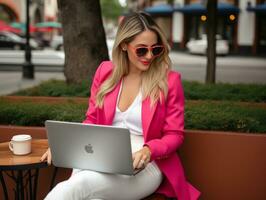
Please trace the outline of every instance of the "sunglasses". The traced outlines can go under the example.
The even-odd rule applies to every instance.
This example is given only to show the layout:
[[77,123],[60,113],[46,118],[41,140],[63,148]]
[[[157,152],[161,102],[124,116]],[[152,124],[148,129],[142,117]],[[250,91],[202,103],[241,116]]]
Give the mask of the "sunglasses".
[[133,47],[132,45],[128,44],[129,47],[132,48],[137,56],[138,57],[143,57],[150,51],[152,53],[153,57],[156,57],[162,54],[164,50],[164,46],[160,45],[157,45],[149,47],[144,47],[146,46],[140,47]]

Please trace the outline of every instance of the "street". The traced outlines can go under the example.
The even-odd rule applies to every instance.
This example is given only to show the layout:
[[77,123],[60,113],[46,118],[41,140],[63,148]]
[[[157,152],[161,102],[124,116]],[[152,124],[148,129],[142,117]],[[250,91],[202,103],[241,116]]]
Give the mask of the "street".
[[[248,57],[238,56],[234,56],[228,55],[230,56],[217,57],[216,64],[216,82],[229,83],[253,83],[266,84],[266,58]],[[173,65],[173,69],[178,71],[182,74],[182,79],[201,82],[205,82],[206,67],[207,63],[207,59],[205,56],[195,55],[191,55],[184,52],[171,52],[170,55]]]
[[[36,85],[45,80],[53,78],[54,79],[64,79],[63,71],[64,57],[64,52],[47,49],[49,50],[37,51],[33,51],[32,56],[32,60],[35,67],[35,80],[28,80],[22,79],[22,64],[24,61],[24,51],[4,50],[0,50],[0,96],[24,88]],[[266,58],[245,57],[229,56],[217,57],[216,76],[216,82],[231,83],[253,83],[266,84]],[[176,70],[180,72],[183,80],[191,80],[201,82],[205,82],[206,64],[206,57],[198,55],[191,55],[184,52],[179,52],[173,51],[169,54],[173,64],[173,70]]]
[[[64,56],[65,58],[64,52],[60,51],[56,51],[51,49],[46,49],[44,50],[36,50],[32,51],[32,62],[36,67],[36,71],[62,71],[62,67],[64,63]],[[20,50],[0,50],[0,71],[21,71],[22,69],[22,65],[24,61],[24,51]]]
[[6,50],[0,50],[0,95],[4,95],[9,94],[18,90],[23,89],[37,85],[46,80],[51,79],[55,79],[64,80],[65,78],[63,72],[64,56],[64,52],[56,51],[49,49],[41,51],[32,51],[32,61],[35,66],[35,77],[33,80],[23,79],[22,76],[22,64],[24,61],[24,51]]

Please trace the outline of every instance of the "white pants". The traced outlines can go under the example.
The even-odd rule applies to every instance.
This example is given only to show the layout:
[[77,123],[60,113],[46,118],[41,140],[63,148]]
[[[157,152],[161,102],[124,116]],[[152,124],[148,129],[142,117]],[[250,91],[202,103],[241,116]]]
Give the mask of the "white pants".
[[[114,174],[110,174],[95,172],[96,171],[74,169],[72,174],[69,179],[58,184],[56,186],[47,196],[44,200],[88,200],[94,199],[111,200],[138,200],[143,198],[149,195],[155,191],[159,186],[163,178],[162,174],[160,170],[157,166],[155,162],[150,162],[146,167],[146,168],[134,176],[130,176]],[[132,146],[132,150],[133,152],[137,150],[142,147],[143,140],[142,136],[131,136]]]

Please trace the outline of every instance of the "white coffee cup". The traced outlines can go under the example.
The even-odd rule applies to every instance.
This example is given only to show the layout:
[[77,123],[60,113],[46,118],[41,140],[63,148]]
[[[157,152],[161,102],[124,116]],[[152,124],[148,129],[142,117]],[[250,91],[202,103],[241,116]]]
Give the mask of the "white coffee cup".
[[21,135],[16,135],[12,137],[11,141],[9,143],[9,147],[12,152],[16,155],[25,155],[30,153],[31,151],[31,143],[32,137],[30,135],[20,134]]

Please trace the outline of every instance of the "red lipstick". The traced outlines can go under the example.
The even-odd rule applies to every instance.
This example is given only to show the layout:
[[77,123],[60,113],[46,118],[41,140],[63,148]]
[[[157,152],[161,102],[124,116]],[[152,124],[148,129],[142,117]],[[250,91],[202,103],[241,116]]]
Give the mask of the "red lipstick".
[[150,61],[142,61],[140,62],[144,65],[149,65],[150,63]]

